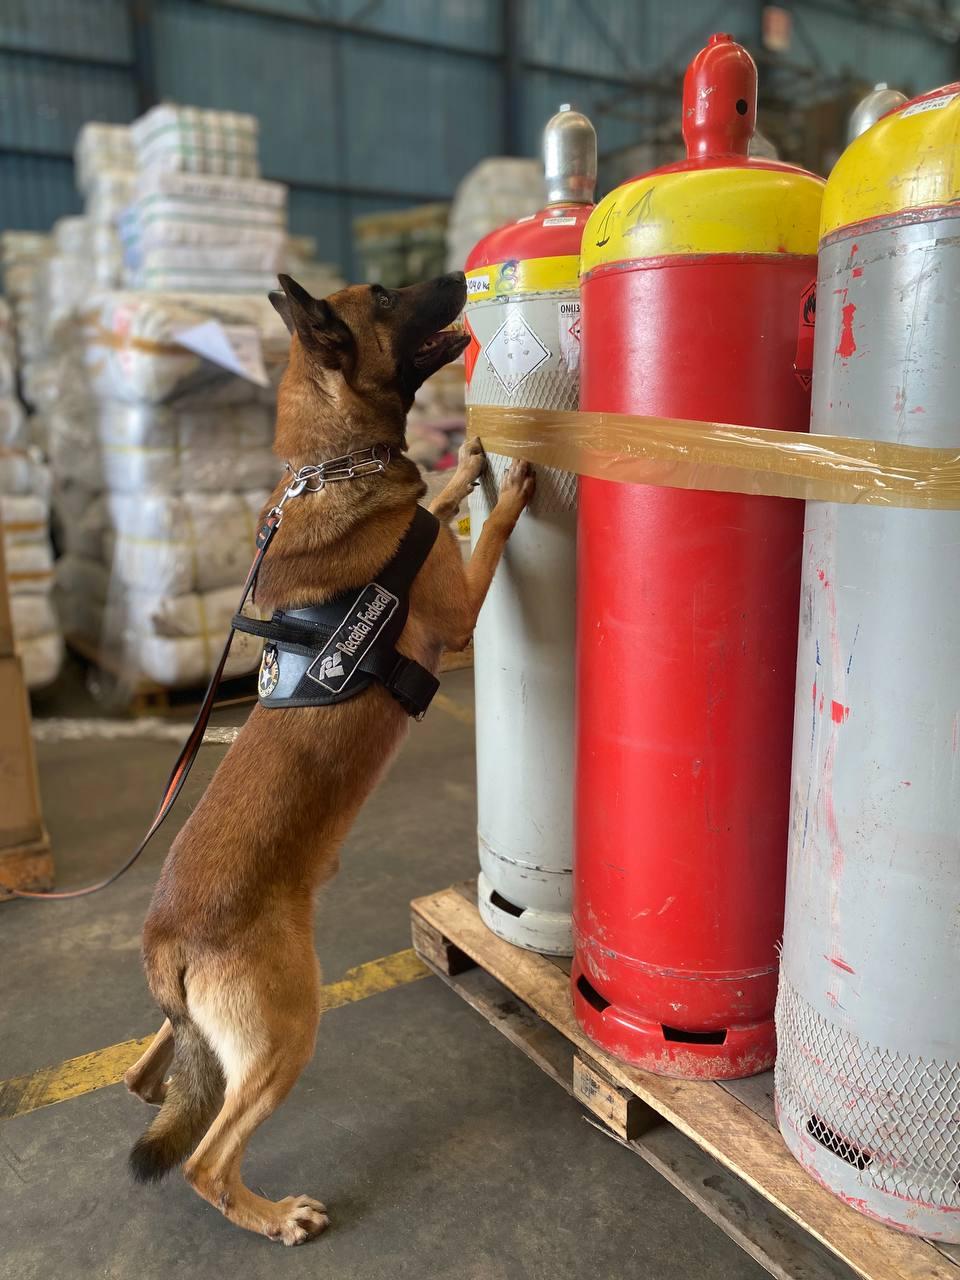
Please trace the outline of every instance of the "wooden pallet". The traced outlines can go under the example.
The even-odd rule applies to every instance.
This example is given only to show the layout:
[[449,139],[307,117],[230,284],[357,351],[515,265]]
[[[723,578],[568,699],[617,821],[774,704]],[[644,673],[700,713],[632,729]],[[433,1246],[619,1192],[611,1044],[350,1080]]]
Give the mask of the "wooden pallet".
[[801,1169],[784,1146],[774,1121],[772,1073],[730,1083],[671,1080],[628,1066],[594,1046],[577,1025],[569,996],[569,964],[514,947],[485,929],[477,910],[473,881],[412,902],[412,940],[419,955],[446,983],[585,1107],[608,1135],[634,1151],[655,1168],[778,1280],[935,1280],[960,1280],[960,1249],[909,1237],[873,1222],[842,1203]]

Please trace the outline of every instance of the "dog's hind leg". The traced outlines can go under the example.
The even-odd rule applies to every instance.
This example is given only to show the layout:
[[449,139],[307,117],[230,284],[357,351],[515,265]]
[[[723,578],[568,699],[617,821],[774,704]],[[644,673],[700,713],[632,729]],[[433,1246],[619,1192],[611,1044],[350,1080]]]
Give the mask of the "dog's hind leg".
[[174,1057],[174,1037],[172,1025],[167,1018],[143,1055],[125,1072],[123,1079],[128,1090],[149,1104],[162,1105],[166,1092],[165,1081]]
[[479,437],[475,437],[461,445],[458,455],[458,465],[451,478],[443,489],[430,505],[430,510],[440,521],[448,521],[456,514],[465,498],[481,474],[486,463],[484,452]]
[[[196,1191],[236,1225],[290,1245],[302,1244],[324,1230],[330,1224],[323,1203],[306,1195],[289,1196],[275,1202],[253,1193],[241,1180],[241,1163],[250,1137],[283,1101],[312,1055],[319,1015],[315,960],[311,951],[309,972],[305,975],[302,966],[288,969],[281,956],[273,970],[273,978],[266,989],[236,988],[237,975],[211,998],[195,998],[191,987],[191,1011],[220,1056],[227,1082],[222,1108],[183,1169],[186,1178]],[[297,983],[288,981],[295,972]]]

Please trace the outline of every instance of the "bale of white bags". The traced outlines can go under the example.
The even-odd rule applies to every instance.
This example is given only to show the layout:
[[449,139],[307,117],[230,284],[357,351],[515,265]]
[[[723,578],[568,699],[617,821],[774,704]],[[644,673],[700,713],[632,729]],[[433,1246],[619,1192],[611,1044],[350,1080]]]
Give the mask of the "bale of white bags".
[[187,395],[202,395],[208,403],[236,403],[256,398],[272,400],[273,395],[257,395],[257,387],[177,342],[178,335],[208,322],[243,331],[244,337],[259,345],[267,377],[275,387],[288,356],[289,334],[266,296],[196,295],[122,291],[99,295],[79,322],[78,338],[87,375],[89,392],[94,398],[129,403],[169,404]]
[[482,237],[506,223],[534,213],[542,206],[544,199],[543,172],[541,162],[515,157],[492,157],[482,161],[469,172],[458,186],[451,209],[447,230],[447,265],[449,270],[463,270],[469,253]]
[[255,116],[229,111],[208,110],[165,103],[152,108],[129,126],[138,168],[205,174],[219,174],[248,178],[259,177],[258,143],[259,123]]
[[74,149],[74,171],[77,188],[83,195],[88,195],[104,173],[111,171],[132,171],[136,164],[133,142],[129,126],[103,123],[91,121],[85,124],[78,133]]

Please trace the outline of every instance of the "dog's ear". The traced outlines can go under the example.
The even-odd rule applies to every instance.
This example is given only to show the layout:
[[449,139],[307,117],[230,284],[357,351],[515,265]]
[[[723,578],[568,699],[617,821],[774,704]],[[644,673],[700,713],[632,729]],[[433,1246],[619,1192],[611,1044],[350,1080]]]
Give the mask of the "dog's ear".
[[294,331],[294,324],[291,317],[289,303],[286,294],[279,290],[271,290],[268,296],[271,303],[283,321],[288,331],[291,335]]
[[349,363],[355,354],[355,343],[352,333],[326,300],[315,299],[288,275],[281,274],[278,278],[283,290],[284,300],[289,318],[288,327],[292,333],[295,329],[302,343],[319,362],[330,369],[341,369]]

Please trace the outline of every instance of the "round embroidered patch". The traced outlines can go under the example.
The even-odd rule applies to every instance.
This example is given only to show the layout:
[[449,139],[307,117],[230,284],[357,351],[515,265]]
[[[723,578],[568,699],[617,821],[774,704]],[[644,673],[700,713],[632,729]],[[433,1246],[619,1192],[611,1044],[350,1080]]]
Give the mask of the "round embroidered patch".
[[258,693],[261,698],[268,698],[276,688],[279,681],[279,668],[277,651],[271,644],[264,649],[261,661],[258,680]]

